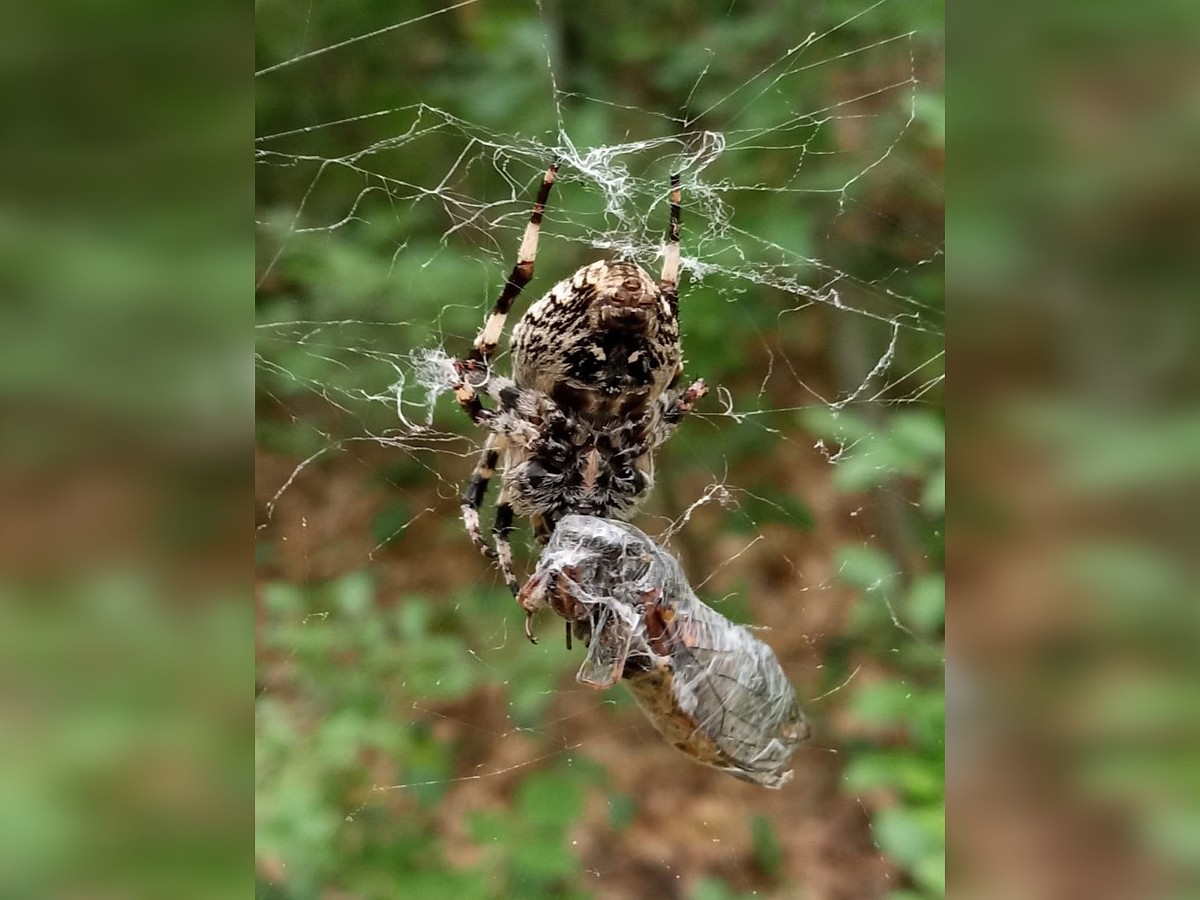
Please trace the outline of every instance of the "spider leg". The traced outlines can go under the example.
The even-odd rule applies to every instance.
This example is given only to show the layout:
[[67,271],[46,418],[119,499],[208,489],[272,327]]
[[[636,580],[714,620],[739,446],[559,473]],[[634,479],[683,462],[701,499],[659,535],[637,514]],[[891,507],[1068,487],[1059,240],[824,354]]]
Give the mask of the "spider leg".
[[545,207],[557,174],[558,164],[554,163],[550,166],[545,175],[519,249],[517,261],[493,309],[483,328],[475,339],[471,359],[478,361],[487,361],[494,352],[502,334],[507,315],[514,301],[533,275],[541,223]]
[[650,452],[664,443],[673,435],[682,420],[693,408],[696,403],[707,394],[708,388],[703,379],[698,379],[682,391],[668,390],[661,399],[661,414],[648,433],[644,433],[632,444],[638,453]]
[[663,418],[668,425],[677,425],[686,414],[690,412],[698,400],[705,396],[708,390],[707,386],[703,379],[697,379],[685,390],[668,402],[664,411]]
[[[527,445],[537,437],[537,422],[542,419],[549,398],[537,391],[518,387],[511,378],[488,373],[485,364],[469,360],[454,360],[454,366],[461,379],[454,389],[457,401],[474,423],[521,445]],[[496,410],[486,408],[479,397],[481,390],[497,402]],[[473,382],[470,376],[482,372],[482,380]]]
[[508,439],[500,434],[494,433],[489,436],[461,499],[462,517],[468,534],[472,541],[485,557],[494,558],[495,552],[482,536],[479,511],[483,503],[491,478],[494,474],[500,451],[504,449]]
[[547,543],[553,530],[553,525],[544,514],[539,513],[531,517],[531,522],[536,540],[543,544]]
[[680,258],[679,244],[681,213],[680,207],[681,193],[679,174],[672,174],[671,179],[670,206],[670,220],[667,235],[667,242],[664,252],[664,258],[659,288],[670,297],[677,299]]
[[455,399],[474,424],[486,427],[493,427],[495,413],[485,408],[479,398],[475,385],[469,381],[468,375],[476,369],[470,364],[455,359],[454,366],[461,380],[454,387]]
[[515,597],[519,592],[519,587],[513,569],[513,561],[510,537],[514,527],[513,523],[514,515],[513,509],[502,488],[500,499],[497,504],[492,530],[496,551],[497,562],[506,583]]

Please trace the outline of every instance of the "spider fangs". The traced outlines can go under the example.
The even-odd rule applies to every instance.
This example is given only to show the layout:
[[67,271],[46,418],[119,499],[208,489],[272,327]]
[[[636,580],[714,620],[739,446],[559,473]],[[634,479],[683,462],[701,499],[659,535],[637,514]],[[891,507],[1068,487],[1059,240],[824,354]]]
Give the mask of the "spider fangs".
[[[490,365],[514,300],[532,278],[541,220],[559,167],[553,164],[545,175],[511,274],[466,359],[454,360],[459,379],[455,387],[456,399],[472,420],[490,433],[461,501],[466,531],[484,555],[495,559],[511,592],[518,593],[510,543],[514,514],[530,517],[536,537],[544,544],[562,516],[575,513],[626,520],[653,484],[653,454],[708,389],[700,378],[684,389],[678,319],[680,176],[671,177],[670,218],[661,277],[656,282],[636,264],[619,260],[595,262],[555,285],[523,315],[512,334],[512,378],[495,373]],[[492,532],[496,550],[489,546],[481,533],[479,509],[503,453],[501,485]],[[494,400],[494,409],[483,406],[481,393]],[[528,619],[525,633],[533,640]]]

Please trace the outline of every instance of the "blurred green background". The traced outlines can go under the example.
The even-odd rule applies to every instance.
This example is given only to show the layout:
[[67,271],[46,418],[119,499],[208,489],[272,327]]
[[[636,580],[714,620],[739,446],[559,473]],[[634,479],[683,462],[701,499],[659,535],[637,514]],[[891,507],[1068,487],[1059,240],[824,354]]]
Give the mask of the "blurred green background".
[[[313,455],[260,531],[259,695],[288,727],[261,760],[259,894],[368,896],[590,892],[596,896],[872,896],[893,891],[936,892],[918,861],[937,858],[938,745],[905,702],[936,711],[941,668],[908,660],[918,646],[939,652],[938,611],[939,529],[937,455],[897,454],[936,419],[942,396],[910,380],[894,389],[902,407],[853,401],[837,416],[798,383],[845,398],[888,346],[889,321],[910,310],[890,372],[938,375],[939,263],[941,196],[940,4],[606,6],[579,13],[487,0],[256,77],[261,137],[349,120],[256,144],[261,155],[257,268],[247,237],[252,31],[250,10],[221,4],[23,4],[6,19],[0,261],[0,399],[7,409],[0,466],[2,895],[233,896],[250,861],[248,662],[247,551],[248,285],[259,280],[259,519],[298,464]],[[955,895],[1196,896],[1196,385],[1197,118],[1194,4],[1020,4],[959,10],[954,27],[955,547],[950,757]],[[535,293],[572,266],[627,244],[653,270],[663,181],[679,145],[643,146],[624,186],[589,149],[708,128],[727,135],[727,150],[691,180],[687,209],[690,372],[722,379],[747,416],[732,421],[717,396],[669,447],[672,497],[657,494],[641,523],[652,531],[721,479],[739,506],[699,509],[674,545],[697,580],[705,597],[731,615],[763,623],[819,729],[787,792],[767,795],[695,767],[660,742],[620,694],[577,696],[570,676],[579,656],[511,642],[520,620],[453,520],[474,439],[443,398],[429,452],[395,416],[396,367],[414,347],[466,345],[509,265],[537,173],[558,144],[545,53],[552,53],[566,132],[578,150],[551,219]],[[438,9],[314,4],[260,6],[260,69]],[[883,314],[883,322],[804,303],[798,289],[834,279],[850,307]],[[371,659],[353,629],[383,629],[385,676],[345,683]],[[431,118],[362,116],[425,100]],[[876,622],[884,598],[916,639]],[[816,136],[797,115],[837,112]],[[604,188],[631,201],[606,218]],[[816,257],[851,277],[804,265],[794,254]]]
[[[257,780],[257,896],[264,898],[403,897],[936,897],[944,895],[943,666],[942,166],[944,151],[941,3],[891,2],[635,4],[475,3],[459,7],[264,3],[257,4]],[[671,544],[705,599],[733,620],[764,626],[814,725],[814,739],[795,757],[795,782],[774,793],[699,767],[662,743],[622,690],[585,693],[572,679],[582,653],[568,653],[548,620],[537,648],[520,638],[521,613],[463,534],[456,504],[480,438],[447,396],[430,407],[411,355],[426,348],[465,349],[509,270],[540,174],[556,153],[565,159],[543,230],[536,275],[515,313],[579,265],[619,252],[656,271],[668,173],[684,171],[682,324],[689,377],[704,376],[715,390],[659,457],[658,483],[638,523],[653,535],[708,493]],[[518,559],[527,571],[534,551],[521,531]]]

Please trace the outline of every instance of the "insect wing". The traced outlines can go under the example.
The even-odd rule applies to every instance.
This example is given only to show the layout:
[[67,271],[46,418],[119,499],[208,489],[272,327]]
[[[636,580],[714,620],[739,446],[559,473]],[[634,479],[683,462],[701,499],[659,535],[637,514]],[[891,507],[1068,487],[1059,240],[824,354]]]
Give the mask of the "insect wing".
[[620,619],[611,606],[603,606],[598,611],[598,619],[594,626],[587,654],[576,676],[579,683],[598,688],[611,687],[620,679],[633,642],[634,634],[632,629]]
[[679,705],[691,712],[701,730],[726,759],[728,772],[774,788],[785,782],[788,773],[780,773],[809,731],[792,689],[771,650],[743,627],[733,624],[706,607],[696,604],[679,629],[680,639],[673,654],[675,672],[674,687]]

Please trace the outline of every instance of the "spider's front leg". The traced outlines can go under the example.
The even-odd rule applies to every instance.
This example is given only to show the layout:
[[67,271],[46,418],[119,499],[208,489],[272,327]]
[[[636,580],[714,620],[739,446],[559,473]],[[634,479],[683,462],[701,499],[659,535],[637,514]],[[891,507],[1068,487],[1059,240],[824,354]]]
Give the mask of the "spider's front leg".
[[691,411],[696,403],[708,393],[708,387],[702,378],[695,381],[685,390],[667,401],[663,417],[668,424],[673,426],[678,425],[684,416]]
[[654,449],[665,443],[674,433],[681,421],[693,408],[698,401],[707,394],[708,388],[703,379],[698,379],[682,391],[668,390],[661,399],[661,415],[647,443],[648,449]]
[[[472,360],[454,359],[453,365],[459,379],[453,388],[456,400],[473,422],[494,432],[512,437],[519,443],[527,444],[537,436],[534,421],[541,417],[547,398],[538,391],[519,387],[512,378],[492,373],[484,363]],[[480,398],[480,390],[497,402],[497,409],[493,411],[484,407]]]
[[494,395],[497,390],[496,381],[511,381],[491,374],[486,364],[473,360],[455,359],[451,362],[459,379],[453,386],[455,399],[474,424],[487,428],[497,434],[505,432],[505,423],[497,417],[497,413],[484,407],[479,394],[480,389]]

